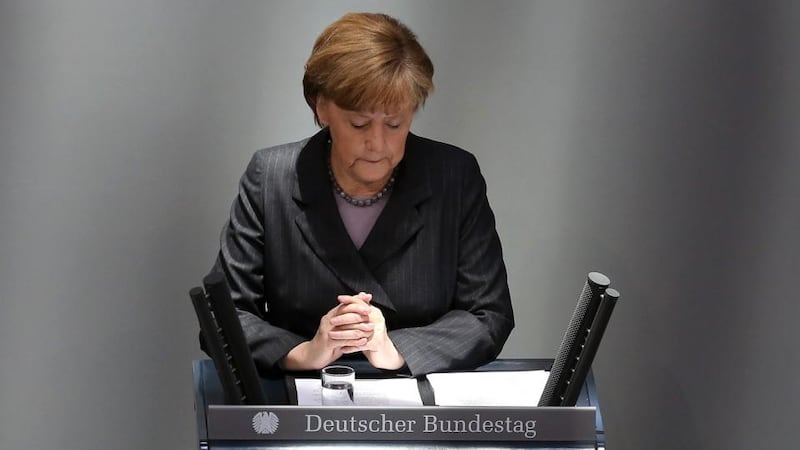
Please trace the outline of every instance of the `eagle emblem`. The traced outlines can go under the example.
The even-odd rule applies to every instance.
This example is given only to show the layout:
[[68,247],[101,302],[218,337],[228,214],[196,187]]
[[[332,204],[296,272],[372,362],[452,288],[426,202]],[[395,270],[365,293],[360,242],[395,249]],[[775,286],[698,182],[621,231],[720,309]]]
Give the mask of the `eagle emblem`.
[[253,430],[258,434],[273,434],[278,429],[279,423],[279,419],[277,415],[272,412],[267,412],[263,411],[257,413],[253,416],[252,423]]

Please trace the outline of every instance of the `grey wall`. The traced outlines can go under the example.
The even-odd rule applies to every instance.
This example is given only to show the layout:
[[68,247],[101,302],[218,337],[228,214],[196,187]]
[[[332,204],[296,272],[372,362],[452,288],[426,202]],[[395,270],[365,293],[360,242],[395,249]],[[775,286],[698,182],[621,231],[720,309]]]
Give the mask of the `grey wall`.
[[800,116],[800,9],[795,2],[454,2],[365,2],[135,1],[0,1],[0,449],[193,448],[194,432],[190,363],[198,356],[195,319],[186,293],[209,268],[238,179],[254,149],[305,137],[315,130],[299,88],[303,63],[322,28],[348,10],[381,10],[396,15],[416,30],[435,62],[437,90],[417,119],[414,131],[471,149],[481,161],[504,244],[518,323],[503,356],[544,357],[554,355],[586,272],[597,269],[610,275],[622,296],[595,365],[611,449],[793,448],[800,389],[794,375],[800,368],[794,325],[800,309],[792,274],[798,267]]

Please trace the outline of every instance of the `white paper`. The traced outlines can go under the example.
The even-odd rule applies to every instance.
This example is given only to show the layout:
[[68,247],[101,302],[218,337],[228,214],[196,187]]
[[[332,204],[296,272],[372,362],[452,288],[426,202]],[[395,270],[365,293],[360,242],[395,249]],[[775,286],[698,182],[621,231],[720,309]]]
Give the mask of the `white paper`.
[[[354,401],[356,406],[423,406],[417,385],[417,380],[413,378],[392,378],[390,379],[357,379],[354,385]],[[297,392],[298,406],[314,406],[321,405],[321,382],[319,378],[297,378],[295,382]]]
[[549,375],[549,371],[537,370],[535,371],[462,372],[440,373],[428,374],[427,377],[433,389],[436,405],[441,406],[537,406]]

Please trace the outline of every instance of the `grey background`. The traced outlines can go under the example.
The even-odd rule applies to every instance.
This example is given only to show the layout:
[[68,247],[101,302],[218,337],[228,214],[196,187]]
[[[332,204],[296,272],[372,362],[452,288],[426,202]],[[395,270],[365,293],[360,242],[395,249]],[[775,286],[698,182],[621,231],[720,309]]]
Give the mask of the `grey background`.
[[623,295],[594,365],[611,449],[702,449],[794,448],[800,362],[794,329],[799,307],[793,273],[798,267],[800,128],[800,9],[797,2],[643,2],[632,0],[593,2],[431,2],[77,1],[0,1],[0,449],[191,449],[195,438],[189,364],[198,356],[195,319],[187,294],[213,262],[221,229],[248,158],[258,148],[303,138],[315,130],[300,90],[303,63],[322,28],[349,10],[381,10],[397,16],[417,32],[435,62],[437,89],[415,122],[414,131],[471,149],[481,161],[504,245],[518,325],[502,355],[509,357],[553,356],[587,271],[605,271]]

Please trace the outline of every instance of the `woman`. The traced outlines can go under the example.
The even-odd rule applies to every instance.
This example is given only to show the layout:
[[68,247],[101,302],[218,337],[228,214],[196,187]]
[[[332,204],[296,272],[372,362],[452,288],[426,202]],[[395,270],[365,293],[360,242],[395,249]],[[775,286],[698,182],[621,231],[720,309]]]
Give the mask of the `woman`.
[[317,370],[346,355],[363,355],[375,368],[409,371],[413,376],[441,370],[471,368],[496,358],[513,327],[513,316],[500,244],[477,162],[472,155],[455,147],[416,136],[409,131],[415,114],[432,89],[433,65],[411,30],[386,14],[348,14],[328,27],[318,38],[306,66],[303,82],[305,98],[322,130],[309,139],[258,151],[242,177],[239,194],[223,232],[216,270],[224,271],[258,370]]

